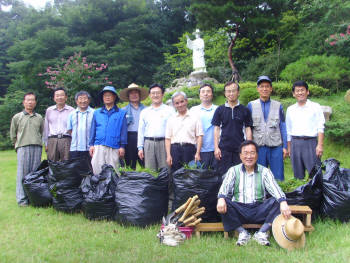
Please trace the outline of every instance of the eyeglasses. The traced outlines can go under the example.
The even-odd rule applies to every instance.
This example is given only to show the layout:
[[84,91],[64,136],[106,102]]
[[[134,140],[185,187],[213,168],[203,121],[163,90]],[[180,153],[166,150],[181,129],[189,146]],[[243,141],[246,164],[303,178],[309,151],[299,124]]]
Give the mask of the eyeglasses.
[[255,152],[251,151],[253,152],[249,152],[243,151],[242,154],[244,156],[256,156],[257,152],[253,151]]

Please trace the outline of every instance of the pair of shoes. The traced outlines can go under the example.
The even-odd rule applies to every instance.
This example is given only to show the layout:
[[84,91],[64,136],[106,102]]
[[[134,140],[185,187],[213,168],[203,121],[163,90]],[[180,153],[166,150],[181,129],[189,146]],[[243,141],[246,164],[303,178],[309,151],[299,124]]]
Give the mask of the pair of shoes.
[[243,246],[247,244],[251,238],[251,236],[247,231],[243,231],[239,233],[238,239],[236,243],[237,246]]
[[261,232],[260,231],[256,232],[253,236],[253,239],[258,243],[261,245],[266,246],[270,246],[270,244],[269,239],[268,241],[269,236],[268,232]]

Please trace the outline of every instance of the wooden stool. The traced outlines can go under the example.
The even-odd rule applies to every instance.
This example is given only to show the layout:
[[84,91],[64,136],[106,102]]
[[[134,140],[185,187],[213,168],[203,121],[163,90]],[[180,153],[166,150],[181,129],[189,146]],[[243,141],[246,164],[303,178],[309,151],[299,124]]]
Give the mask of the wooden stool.
[[[309,206],[290,205],[289,208],[290,207],[292,214],[301,215],[303,216],[304,231],[306,232],[310,232],[314,230],[314,228],[311,224],[311,219],[312,211]],[[225,232],[224,229],[222,222],[217,222],[215,223],[201,223],[197,225],[195,229],[195,233],[196,237],[200,238],[200,233],[203,232],[224,232],[224,238],[227,239],[228,237],[228,232]],[[259,224],[243,224],[243,228],[248,229],[258,229],[263,225]]]

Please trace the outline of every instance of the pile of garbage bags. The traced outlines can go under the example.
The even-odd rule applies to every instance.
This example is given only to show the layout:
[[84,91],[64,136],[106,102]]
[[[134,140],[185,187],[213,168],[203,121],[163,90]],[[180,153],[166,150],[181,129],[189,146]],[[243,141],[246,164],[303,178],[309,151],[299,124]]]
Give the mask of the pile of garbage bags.
[[331,158],[324,161],[321,166],[315,166],[313,170],[313,177],[311,181],[304,185],[299,187],[294,191],[286,194],[288,204],[308,205],[313,211],[313,215],[318,214],[324,217],[328,217],[333,219],[337,219],[343,222],[346,222],[350,220],[350,169],[341,168],[340,163],[336,160]]

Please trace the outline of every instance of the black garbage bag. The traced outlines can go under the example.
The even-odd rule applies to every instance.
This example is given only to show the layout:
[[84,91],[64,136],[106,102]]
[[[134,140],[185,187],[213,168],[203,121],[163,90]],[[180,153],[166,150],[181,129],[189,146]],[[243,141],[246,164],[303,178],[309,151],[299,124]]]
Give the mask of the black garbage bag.
[[82,192],[80,186],[83,178],[92,174],[89,164],[89,160],[86,158],[78,159],[67,160],[62,162],[57,162],[49,161],[49,174],[48,176],[49,188],[53,198],[53,207],[57,210],[69,213],[80,211],[83,200]]
[[115,199],[117,208],[115,218],[119,223],[134,225],[144,227],[161,221],[162,217],[166,215],[168,210],[168,182],[169,178],[167,169],[163,168],[159,173],[158,177],[155,177],[145,172],[123,172],[118,182]]
[[23,177],[23,186],[24,190],[28,197],[30,205],[38,207],[47,206],[52,203],[52,197],[49,189],[47,176],[49,171],[48,163],[47,159],[41,162],[41,163],[35,171],[28,174]]
[[88,176],[84,178],[81,185],[81,189],[83,194],[84,200],[82,206],[84,213],[85,217],[92,220],[110,220],[114,218],[116,204],[115,203],[115,195],[118,178],[112,166],[106,164],[102,166],[102,172],[98,175]]
[[306,205],[310,207],[313,211],[313,217],[319,215],[322,198],[322,168],[320,164],[316,164],[312,170],[310,174],[311,180],[307,183],[297,188],[292,192],[286,193],[287,203],[290,205]]
[[324,161],[323,164],[325,167],[325,171],[323,174],[323,198],[321,206],[321,212],[322,216],[325,216],[345,222],[349,221],[350,217],[350,169],[339,168],[340,163],[336,160],[331,158]]
[[216,208],[217,202],[217,195],[220,188],[222,182],[222,178],[217,172],[213,170],[197,169],[189,169],[181,168],[173,173],[174,199],[173,210],[177,208],[187,201],[190,196],[198,195],[200,200],[201,200],[200,207],[203,206],[206,208],[205,213],[201,217],[203,222],[216,222],[221,221],[221,218],[217,212]]

